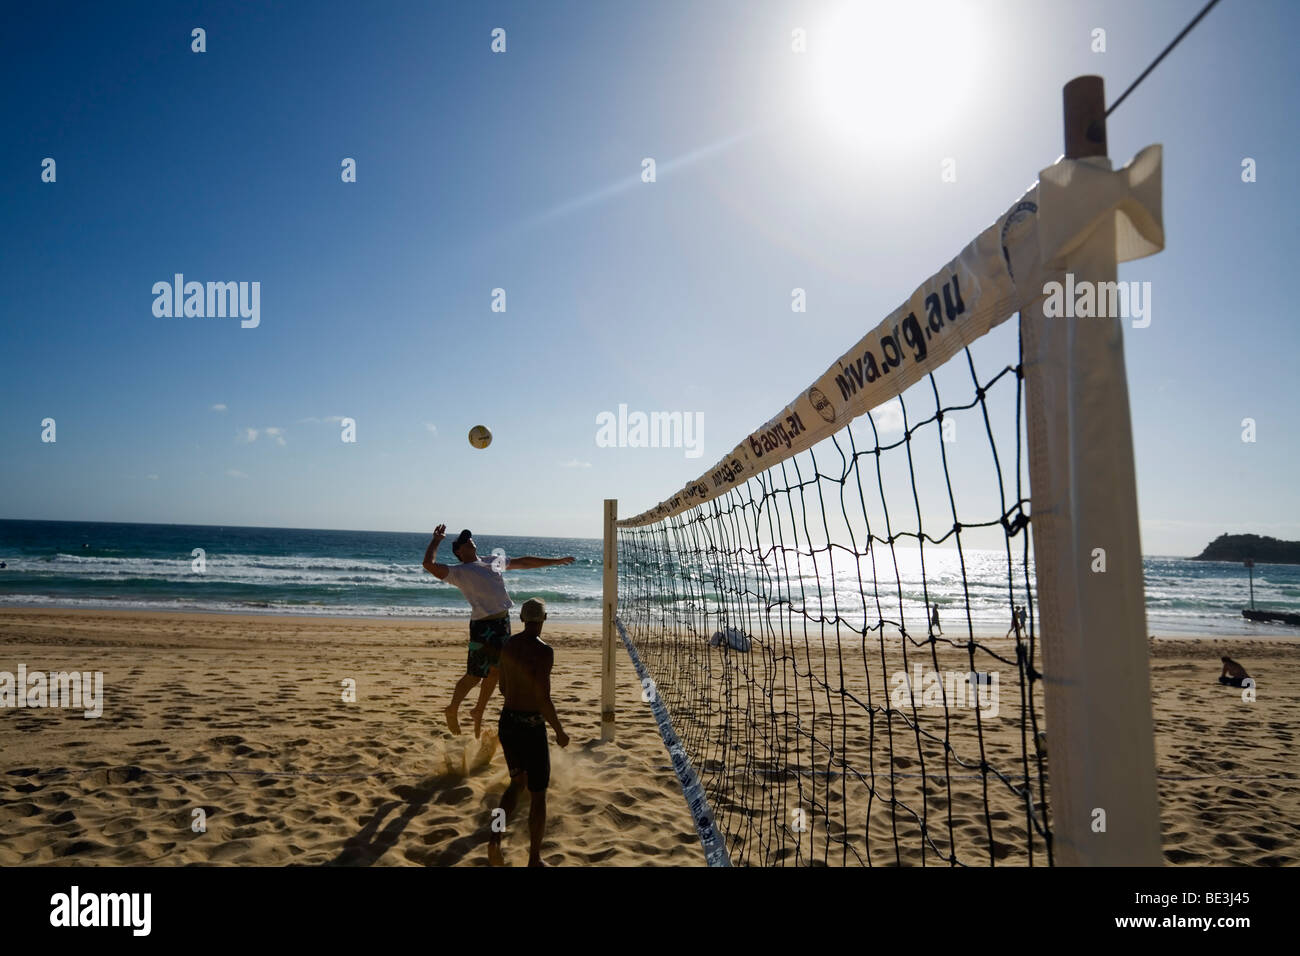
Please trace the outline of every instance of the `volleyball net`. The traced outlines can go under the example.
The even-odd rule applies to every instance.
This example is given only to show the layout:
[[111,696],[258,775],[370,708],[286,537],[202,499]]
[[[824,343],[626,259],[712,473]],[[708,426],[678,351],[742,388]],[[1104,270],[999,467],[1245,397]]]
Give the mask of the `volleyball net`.
[[[1023,391],[1017,362],[980,377],[972,354],[964,353],[970,381],[961,403],[943,401],[934,380],[915,386],[900,399],[703,505],[647,526],[622,528],[619,537],[621,619],[648,672],[701,776],[733,863],[808,864],[1049,862],[1043,757],[1033,747],[1043,708],[1037,678],[1019,416]],[[978,492],[952,472],[991,479]],[[963,442],[978,443],[981,454],[957,455]]]
[[[1069,323],[1052,318],[1048,289],[1056,278],[1114,284],[1116,263],[1160,250],[1160,148],[1150,147],[1117,172],[1104,160],[1061,160],[959,254],[713,469],[651,509],[617,523],[617,629],[643,674],[679,773],[699,783],[692,809],[703,838],[707,829],[738,865],[1028,865],[1159,862],[1144,616],[1127,404],[1118,316]],[[1096,574],[1097,550],[1110,565]]]

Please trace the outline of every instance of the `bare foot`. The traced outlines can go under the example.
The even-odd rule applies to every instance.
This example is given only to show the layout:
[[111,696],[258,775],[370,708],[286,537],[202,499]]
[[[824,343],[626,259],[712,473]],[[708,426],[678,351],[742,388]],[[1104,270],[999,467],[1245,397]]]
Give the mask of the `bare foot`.
[[506,864],[498,842],[489,842],[488,848],[489,866],[505,866]]
[[481,725],[483,714],[483,709],[476,707],[471,710],[471,714],[473,718],[474,733],[475,739],[480,736]]
[[448,706],[444,711],[448,725],[452,733],[456,735],[460,735],[461,731],[458,720],[457,708],[453,706]]

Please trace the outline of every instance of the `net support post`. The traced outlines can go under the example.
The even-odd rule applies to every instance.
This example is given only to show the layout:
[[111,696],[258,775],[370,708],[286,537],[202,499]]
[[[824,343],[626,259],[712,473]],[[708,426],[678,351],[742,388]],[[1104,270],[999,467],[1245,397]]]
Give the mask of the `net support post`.
[[[1044,693],[1054,861],[1061,866],[1145,866],[1162,864],[1149,661],[1132,433],[1120,317],[1047,317],[1045,289],[1021,314],[1027,397],[1033,539],[1043,651]],[[1110,167],[1106,154],[1104,91],[1100,76],[1073,79],[1064,89],[1066,157]],[[1114,222],[1104,220],[1082,244],[1045,268],[1044,278],[1066,284],[1114,282],[1118,276]]]
[[616,624],[618,579],[617,574],[617,499],[604,499],[604,521],[602,632],[601,723],[601,742],[611,742],[615,736],[615,702]]

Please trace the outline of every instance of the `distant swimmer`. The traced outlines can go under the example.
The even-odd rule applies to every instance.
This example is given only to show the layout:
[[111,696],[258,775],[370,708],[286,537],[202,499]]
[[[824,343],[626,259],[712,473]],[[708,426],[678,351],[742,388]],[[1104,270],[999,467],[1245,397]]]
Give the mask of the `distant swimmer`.
[[497,665],[501,650],[510,637],[509,608],[513,606],[502,580],[502,571],[529,569],[571,564],[575,560],[572,556],[560,558],[523,557],[506,559],[503,566],[495,564],[492,559],[479,559],[471,532],[464,529],[452,545],[453,552],[461,563],[453,567],[435,562],[436,553],[445,535],[445,523],[436,528],[423,560],[423,567],[436,577],[458,587],[471,605],[470,634],[467,670],[455,687],[451,703],[445,710],[448,726],[454,734],[461,734],[458,718],[458,707],[475,684],[482,680],[478,702],[471,711],[474,722],[474,735],[478,737],[486,703],[497,683]]
[[1218,679],[1219,683],[1235,687],[1242,687],[1245,679],[1250,677],[1242,665],[1227,656],[1222,656],[1223,668],[1221,674]]
[[[550,768],[547,723],[554,729],[558,745],[565,748],[570,740],[562,727],[552,701],[550,679],[554,661],[554,650],[539,638],[546,615],[545,601],[531,598],[523,604],[519,615],[525,630],[509,640],[500,656],[500,681],[504,705],[499,718],[499,738],[508,766],[510,782],[498,805],[507,821],[513,812],[520,792],[526,786],[530,794],[529,830],[530,834],[529,866],[543,866],[540,855],[547,814],[546,794],[550,777]],[[489,838],[489,863],[495,866],[505,865],[500,846],[501,831],[492,826]]]
[[6,569],[7,565],[5,561],[0,561],[0,570]]
[[942,629],[940,625],[939,612],[937,603],[932,605],[932,612],[931,625],[932,629],[942,634]]

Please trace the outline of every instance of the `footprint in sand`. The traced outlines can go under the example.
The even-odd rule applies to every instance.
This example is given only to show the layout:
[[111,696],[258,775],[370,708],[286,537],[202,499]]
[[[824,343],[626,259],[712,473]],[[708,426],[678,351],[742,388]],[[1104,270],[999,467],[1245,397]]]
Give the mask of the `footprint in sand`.
[[57,858],[62,859],[70,857],[87,857],[105,854],[113,848],[108,845],[85,839],[80,839],[71,841],[54,843],[52,847],[53,855]]
[[423,863],[431,854],[459,836],[459,832],[456,828],[448,826],[438,826],[418,838],[427,847],[435,848],[431,851],[425,851],[420,854],[421,858],[415,862]]
[[1276,849],[1283,842],[1276,838],[1268,835],[1251,832],[1243,833],[1244,839],[1262,849],[1269,851]]
[[471,787],[462,787],[456,787],[445,791],[437,796],[435,802],[439,804],[459,804],[469,799],[473,794]]

